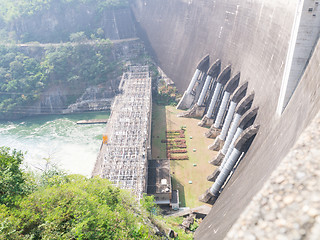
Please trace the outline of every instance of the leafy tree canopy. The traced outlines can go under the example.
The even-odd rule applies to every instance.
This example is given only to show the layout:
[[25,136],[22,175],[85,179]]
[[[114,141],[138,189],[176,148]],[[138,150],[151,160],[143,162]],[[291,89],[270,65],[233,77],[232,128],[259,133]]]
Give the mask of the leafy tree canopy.
[[16,199],[20,196],[25,194],[26,192],[25,182],[25,178],[23,173],[20,168],[20,166],[23,160],[23,153],[13,150],[11,152],[10,148],[0,147],[0,171],[1,175],[0,180],[0,204],[4,204],[9,205],[14,204]]
[[[41,53],[27,55],[23,49],[15,47],[0,46],[0,115],[6,116],[6,114],[16,114],[23,113],[32,108],[25,106],[29,106],[40,98],[42,92],[51,86],[59,84],[75,89],[75,86],[85,88],[91,85],[96,85],[107,81],[116,72],[120,72],[121,66],[120,61],[115,59],[112,54],[112,45],[110,41],[106,40],[101,40],[95,45],[70,44],[66,46],[56,47],[50,47],[44,50],[36,50]],[[76,98],[82,92],[80,92],[69,97]]]
[[67,182],[43,188],[22,199],[17,208],[9,210],[2,205],[0,216],[0,221],[6,223],[0,230],[0,235],[6,239],[113,239],[152,239],[152,235],[149,228],[144,223],[136,202],[128,196],[129,194],[111,185],[107,180],[99,178],[89,179],[76,175],[72,175],[68,177]]
[[110,184],[109,180],[98,178],[88,179],[80,175],[66,175],[54,167],[47,165],[41,175],[29,174],[28,177],[33,178],[33,189],[25,187],[32,182],[27,180],[26,173],[21,170],[20,166],[23,160],[23,153],[3,147],[0,150],[0,170],[1,174],[0,183],[0,239],[104,239],[153,239],[153,233],[150,227],[145,224],[146,213],[140,209],[137,201],[132,197],[130,193],[120,189]]
[[0,0],[0,16],[5,22],[9,22],[20,17],[24,16],[33,15],[42,11],[50,9],[54,4],[61,4],[61,6],[71,4],[75,6],[81,4],[92,4],[96,6],[99,11],[103,10],[107,8],[114,7],[122,7],[128,5],[128,0]]
[[[0,239],[10,240],[23,239],[99,239],[103,240],[112,239],[136,239],[140,240],[147,239],[168,239],[155,233],[154,225],[164,234],[170,227],[180,234],[175,240],[186,240],[193,239],[191,234],[187,234],[177,226],[182,223],[182,218],[164,218],[159,215],[159,210],[154,201],[154,197],[145,195],[139,204],[131,193],[113,186],[107,179],[93,178],[89,179],[80,175],[67,175],[49,162],[46,158],[47,163],[40,173],[34,173],[21,170],[20,166],[23,160],[23,153],[3,147],[0,150],[0,170],[1,174],[0,183]],[[197,223],[194,228],[198,227]]]

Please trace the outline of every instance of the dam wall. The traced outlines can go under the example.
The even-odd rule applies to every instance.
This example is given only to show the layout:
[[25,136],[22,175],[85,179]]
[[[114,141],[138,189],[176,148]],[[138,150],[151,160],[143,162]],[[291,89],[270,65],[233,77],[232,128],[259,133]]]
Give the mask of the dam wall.
[[222,68],[232,63],[232,75],[237,71],[241,71],[241,82],[249,80],[249,92],[253,89],[258,97],[254,101],[264,108],[268,114],[262,118],[270,121],[277,106],[277,102],[286,60],[287,53],[297,5],[297,1],[261,1],[221,0],[217,1],[205,0],[198,1],[166,0],[141,1],[137,0],[133,6],[136,19],[145,33],[146,39],[149,41],[159,65],[175,83],[178,89],[182,92],[186,90],[199,60],[204,56],[210,54],[210,64],[217,59],[221,59]]
[[[248,80],[248,93],[255,92],[253,107],[259,106],[259,113],[255,121],[261,127],[254,141],[216,202],[196,233],[195,239],[223,239],[255,195],[263,186],[273,172],[287,154],[299,136],[315,116],[320,108],[319,80],[320,47],[318,41],[319,28],[305,28],[303,39],[313,39],[303,51],[307,52],[303,59],[293,53],[290,61],[288,55],[292,46],[295,50],[299,50],[300,45],[293,44],[292,35],[296,28],[301,30],[300,25],[296,23],[297,15],[301,10],[300,1],[253,0],[249,1],[239,0],[219,0],[215,1],[203,0],[196,1],[188,0],[155,0],[149,1],[135,0],[132,7],[141,35],[146,43],[150,45],[153,53],[160,66],[175,83],[180,91],[184,92],[187,88],[199,61],[209,53],[210,59],[210,65],[217,59],[221,60],[222,69],[231,64],[231,77],[240,71],[240,85]],[[295,76],[296,86],[291,89],[290,100],[281,115],[277,109],[285,71],[287,67],[300,70]],[[319,20],[315,11],[318,1],[303,1],[304,14],[310,19]],[[291,63],[295,56],[297,60],[293,66]]]

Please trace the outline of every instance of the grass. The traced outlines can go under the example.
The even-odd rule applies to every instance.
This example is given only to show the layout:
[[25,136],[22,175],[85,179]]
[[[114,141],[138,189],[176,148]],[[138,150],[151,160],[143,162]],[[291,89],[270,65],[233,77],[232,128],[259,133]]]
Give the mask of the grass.
[[152,117],[152,158],[155,159],[159,158],[160,159],[165,159],[166,157],[166,143],[161,143],[161,140],[165,140],[166,138],[166,113],[165,106],[161,106],[154,103],[153,102]]
[[[166,157],[166,143],[161,143],[161,139],[165,139],[165,130],[179,130],[182,126],[186,126],[185,134],[189,160],[174,160],[170,162],[171,169],[173,189],[179,189],[180,201],[182,207],[186,206],[191,208],[203,205],[203,203],[198,201],[198,197],[206,191],[212,184],[212,182],[208,182],[206,178],[217,168],[207,162],[216,156],[217,152],[212,151],[207,148],[215,140],[206,138],[204,134],[209,129],[197,126],[199,119],[185,118],[180,118],[176,115],[184,111],[178,110],[172,106],[159,106],[155,104],[153,106],[153,125],[152,138],[152,154],[155,160],[158,155],[161,159]],[[191,135],[193,139],[189,139]],[[195,153],[192,149],[196,149]],[[192,184],[188,183],[192,180]]]

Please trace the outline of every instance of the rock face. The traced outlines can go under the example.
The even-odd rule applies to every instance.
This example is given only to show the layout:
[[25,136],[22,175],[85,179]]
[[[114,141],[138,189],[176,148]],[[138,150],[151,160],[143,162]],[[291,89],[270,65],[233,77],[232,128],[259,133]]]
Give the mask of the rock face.
[[77,99],[76,103],[69,105],[67,109],[63,110],[63,113],[85,112],[88,111],[96,111],[109,110],[113,101],[115,94],[117,88],[113,89],[110,85],[108,89],[99,87],[91,87],[87,88],[83,95],[78,99]]
[[16,20],[10,24],[9,31],[15,31],[18,39],[24,41],[55,42],[68,41],[70,34],[82,31],[87,33],[94,32],[94,34],[99,27],[104,31],[103,36],[98,36],[101,37],[108,38],[112,40],[130,38],[136,37],[136,33],[130,8],[126,7],[106,10],[100,12],[94,4],[76,4],[72,3],[64,5],[64,9],[61,9],[61,5],[60,1],[52,1],[50,9],[42,11],[31,16],[26,16]]
[[[74,90],[61,85],[53,87],[42,93],[41,99],[32,106],[26,107],[26,112],[23,116],[29,116],[41,114],[64,114],[80,112],[95,111],[109,110],[113,101],[115,95],[117,91],[117,85],[113,88],[111,83],[107,82],[108,87],[97,86],[89,87],[85,91],[75,102],[68,105],[70,93],[75,94]],[[22,116],[21,114],[18,116],[14,116],[11,118],[21,118]],[[81,92],[81,89],[77,90]]]
[[[259,114],[254,122],[260,125],[259,133],[222,193],[217,200],[209,214],[200,226],[196,233],[196,239],[223,239],[227,233],[254,196],[262,187],[264,183],[286,155],[297,139],[320,109],[320,71],[319,67],[320,59],[320,44],[316,42],[312,43],[315,48],[298,85],[288,105],[281,115],[276,112],[291,36],[291,31],[295,20],[296,10],[300,1],[256,0],[252,1],[238,0],[219,0],[215,1],[205,0],[194,1],[180,0],[155,0],[151,1],[135,0],[132,6],[137,22],[141,25],[142,33],[146,42],[148,41],[161,67],[174,82],[181,92],[186,89],[191,79],[197,63],[201,58],[209,53],[211,63],[220,58],[222,67],[232,64],[232,75],[237,72],[241,72],[240,86],[244,81],[249,81],[248,92],[255,91],[254,105],[259,106]],[[312,10],[315,3],[310,1]]]

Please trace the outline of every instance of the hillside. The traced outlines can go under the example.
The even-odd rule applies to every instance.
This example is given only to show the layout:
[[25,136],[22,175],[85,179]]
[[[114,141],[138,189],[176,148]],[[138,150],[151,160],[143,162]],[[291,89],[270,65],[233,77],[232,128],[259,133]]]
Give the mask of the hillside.
[[[150,61],[145,52],[143,44],[136,37],[136,32],[130,9],[126,0],[93,1],[89,0],[72,0],[46,1],[42,0],[24,1],[14,1],[0,0],[0,9],[0,119],[14,119],[37,114],[50,114],[77,111],[88,111],[92,110],[88,104],[80,102],[84,100],[93,102],[102,98],[102,102],[110,104],[116,93],[122,72],[127,64],[146,64]],[[66,110],[70,105],[77,102],[78,108],[74,110]],[[98,103],[99,107],[93,109],[106,109]],[[92,92],[89,96],[86,92]]]
[[0,0],[0,37],[2,41],[13,41],[26,42],[35,41],[48,43],[49,42],[64,42],[69,40],[70,34],[80,32],[84,32],[87,38],[103,38],[116,39],[131,38],[135,36],[135,32],[133,24],[131,20],[131,14],[129,9],[127,0],[112,0],[104,1],[100,0],[96,1],[90,0],[48,0],[16,1]]
[[[187,240],[192,238],[192,234],[185,233],[178,225],[182,223],[182,218],[173,217],[164,219],[159,214],[159,210],[154,203],[154,198],[146,196],[139,202],[129,191],[120,189],[112,185],[107,179],[95,178],[89,179],[80,175],[69,175],[59,169],[47,160],[45,167],[38,172],[32,172],[20,169],[24,156],[21,152],[0,146],[0,170],[2,174],[0,181],[0,239],[102,239],[167,239],[166,235],[171,228],[179,234],[176,239]],[[195,222],[193,231],[199,225]]]
[[[9,119],[36,114],[53,113],[60,113],[84,94],[85,90],[91,86],[100,90],[93,96],[88,97],[93,100],[97,98],[112,99],[116,93],[122,72],[127,62],[143,62],[148,61],[144,52],[143,45],[138,41],[123,42],[114,44],[108,40],[98,40],[95,44],[77,43],[79,44],[71,43],[41,46],[36,45],[24,47],[9,45],[4,45],[0,46],[0,88],[1,94],[0,98],[1,102],[0,107],[0,119]],[[91,110],[86,108],[83,110]]]

